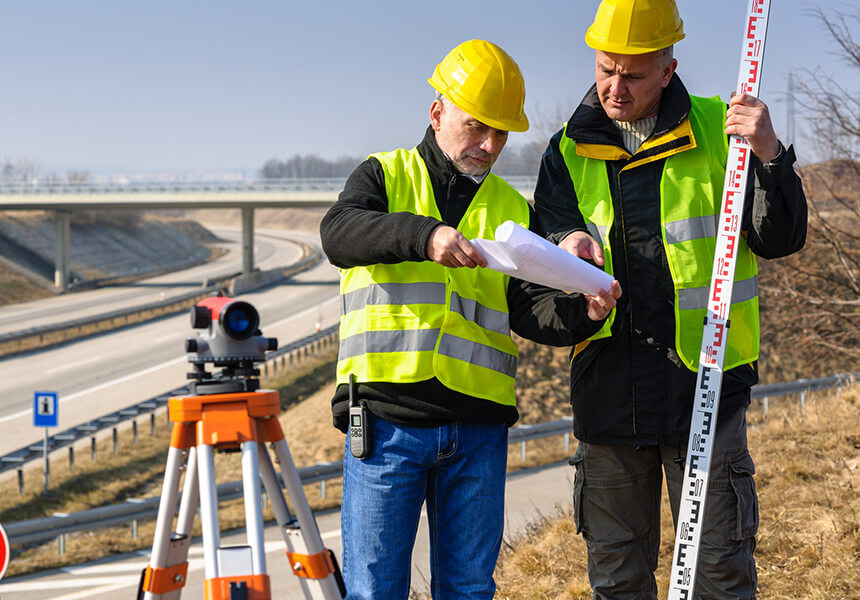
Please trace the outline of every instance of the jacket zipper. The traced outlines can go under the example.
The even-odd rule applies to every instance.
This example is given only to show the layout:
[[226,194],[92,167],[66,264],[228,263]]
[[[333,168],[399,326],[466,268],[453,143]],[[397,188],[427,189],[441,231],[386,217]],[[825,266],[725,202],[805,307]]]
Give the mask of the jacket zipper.
[[[632,423],[634,437],[637,433],[636,412],[635,369],[633,367],[634,356],[633,330],[631,295],[628,292],[627,309],[629,332],[631,339],[630,349],[631,357],[631,393],[633,417]],[[623,195],[621,189],[621,169],[617,174],[617,183],[618,203],[621,220],[622,236],[622,242],[624,250],[625,260],[625,273],[628,287],[630,283],[629,259],[626,240],[626,228],[624,216],[623,201]]]

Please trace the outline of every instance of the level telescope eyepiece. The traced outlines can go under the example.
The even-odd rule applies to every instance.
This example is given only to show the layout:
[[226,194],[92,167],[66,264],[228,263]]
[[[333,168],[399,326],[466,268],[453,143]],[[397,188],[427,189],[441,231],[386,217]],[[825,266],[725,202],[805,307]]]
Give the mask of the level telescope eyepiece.
[[[192,328],[198,331],[195,336],[186,339],[185,347],[189,362],[195,366],[195,371],[188,374],[188,378],[196,380],[198,386],[210,386],[217,380],[220,389],[225,381],[248,380],[260,374],[254,365],[265,360],[265,352],[277,349],[277,339],[264,337],[259,329],[260,319],[258,311],[248,302],[217,295],[202,300],[192,307],[190,313]],[[205,363],[211,363],[216,367],[223,367],[224,371],[216,377],[205,371]],[[243,383],[243,387],[256,387],[256,379],[253,384]]]

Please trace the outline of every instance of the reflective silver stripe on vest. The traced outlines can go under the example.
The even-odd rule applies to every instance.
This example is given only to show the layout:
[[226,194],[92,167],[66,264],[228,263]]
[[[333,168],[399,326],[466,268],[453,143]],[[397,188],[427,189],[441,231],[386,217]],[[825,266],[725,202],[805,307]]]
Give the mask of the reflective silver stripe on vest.
[[462,297],[457,292],[452,292],[451,299],[450,310],[458,313],[468,320],[473,322],[486,329],[506,335],[510,333],[508,313],[496,310],[485,306],[472,299]]
[[472,364],[484,367],[511,377],[515,377],[517,365],[517,357],[495,348],[448,334],[443,334],[439,346],[439,354],[443,355]]
[[[710,286],[706,287],[691,288],[679,290],[678,295],[679,309],[684,310],[694,310],[707,308],[710,290]],[[736,304],[742,302],[755,298],[758,294],[758,290],[757,275],[745,280],[735,281],[732,288],[732,304]]]
[[441,304],[445,304],[446,288],[444,283],[425,282],[409,283],[373,283],[365,287],[341,295],[342,314],[347,314],[352,311],[359,310],[369,305]]
[[717,215],[711,215],[707,216],[693,217],[670,222],[665,225],[667,243],[672,244],[710,237],[715,237],[717,232]]
[[594,239],[600,243],[605,246],[606,242],[605,241],[606,234],[608,230],[608,226],[597,225],[589,222],[585,225],[589,233]]
[[363,355],[368,353],[433,351],[440,332],[439,327],[434,329],[369,331],[361,333],[342,339],[339,345],[339,360]]

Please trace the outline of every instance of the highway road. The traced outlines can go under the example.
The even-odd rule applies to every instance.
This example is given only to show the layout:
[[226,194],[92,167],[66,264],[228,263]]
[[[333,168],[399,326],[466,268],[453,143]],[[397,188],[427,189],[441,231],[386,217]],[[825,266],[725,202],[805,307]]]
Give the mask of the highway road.
[[[176,315],[41,351],[0,360],[0,455],[43,439],[43,430],[32,427],[32,400],[34,391],[58,391],[60,398],[59,421],[61,430],[163,393],[184,384],[188,369],[183,340],[191,334],[188,314],[184,311]],[[276,337],[283,344],[311,334],[318,322],[323,328],[336,323],[338,318],[338,276],[335,268],[324,260],[320,265],[277,286],[262,291],[239,296],[255,305],[260,313],[262,332],[268,337]],[[85,301],[73,293],[41,304],[41,309],[18,309],[19,329],[27,310],[34,321],[56,319],[58,307],[66,303],[74,308],[59,310],[61,315],[80,316],[92,307],[130,305],[152,301],[152,294],[170,293],[185,286],[200,287],[203,279],[219,272],[237,272],[242,248],[228,243],[229,256],[209,265],[127,285],[86,292]],[[318,238],[311,233],[259,229],[255,252],[262,267],[286,266],[299,258],[299,249],[289,239],[301,239],[318,245]],[[238,232],[218,229],[216,234],[238,240]],[[100,293],[111,299],[103,302]],[[6,319],[5,308],[0,313]]]
[[[147,564],[148,552],[141,552],[7,580],[0,582],[0,596],[4,600],[111,600],[118,598],[134,598],[141,571]],[[559,507],[569,507],[572,502],[572,471],[567,462],[510,474],[507,482],[505,516],[506,540],[516,539],[529,525],[555,515]],[[280,600],[304,598],[296,579],[289,570],[284,553],[285,546],[276,526],[272,524],[266,528],[266,561],[272,584],[272,597]],[[427,592],[430,575],[429,566],[429,548],[426,516],[422,515],[413,556],[412,585],[415,590]],[[183,600],[203,600],[203,556],[201,540],[195,539],[191,546],[188,579],[182,594]],[[340,517],[338,510],[317,514],[317,522],[325,543],[341,560]],[[240,532],[223,538],[222,544],[245,544],[245,535]]]
[[[29,302],[0,307],[0,333],[14,332],[31,327],[54,324],[65,321],[102,314],[131,306],[141,305],[162,300],[198,289],[205,281],[238,273],[242,271],[241,234],[237,229],[209,228],[225,242],[214,244],[226,253],[210,262],[190,268],[140,280],[122,285],[114,285],[102,288],[71,293]],[[258,232],[255,238],[255,265],[263,270],[293,263],[300,257],[301,249],[283,237],[283,232]],[[308,234],[295,232],[292,236],[298,239],[314,239]]]

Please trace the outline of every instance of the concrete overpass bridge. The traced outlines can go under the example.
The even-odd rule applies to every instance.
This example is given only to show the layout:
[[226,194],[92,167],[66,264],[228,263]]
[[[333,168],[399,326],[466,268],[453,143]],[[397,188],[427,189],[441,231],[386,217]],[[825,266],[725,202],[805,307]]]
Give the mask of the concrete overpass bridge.
[[[0,211],[52,211],[56,218],[55,286],[64,291],[68,289],[69,272],[70,216],[73,211],[123,209],[128,210],[225,208],[223,209],[241,209],[243,262],[243,272],[248,273],[254,269],[254,210],[260,208],[301,208],[328,207],[335,201],[345,182],[345,178],[291,178],[227,182],[144,182],[122,183],[33,183],[0,185]],[[528,199],[532,198],[535,180],[531,177],[505,178]]]

